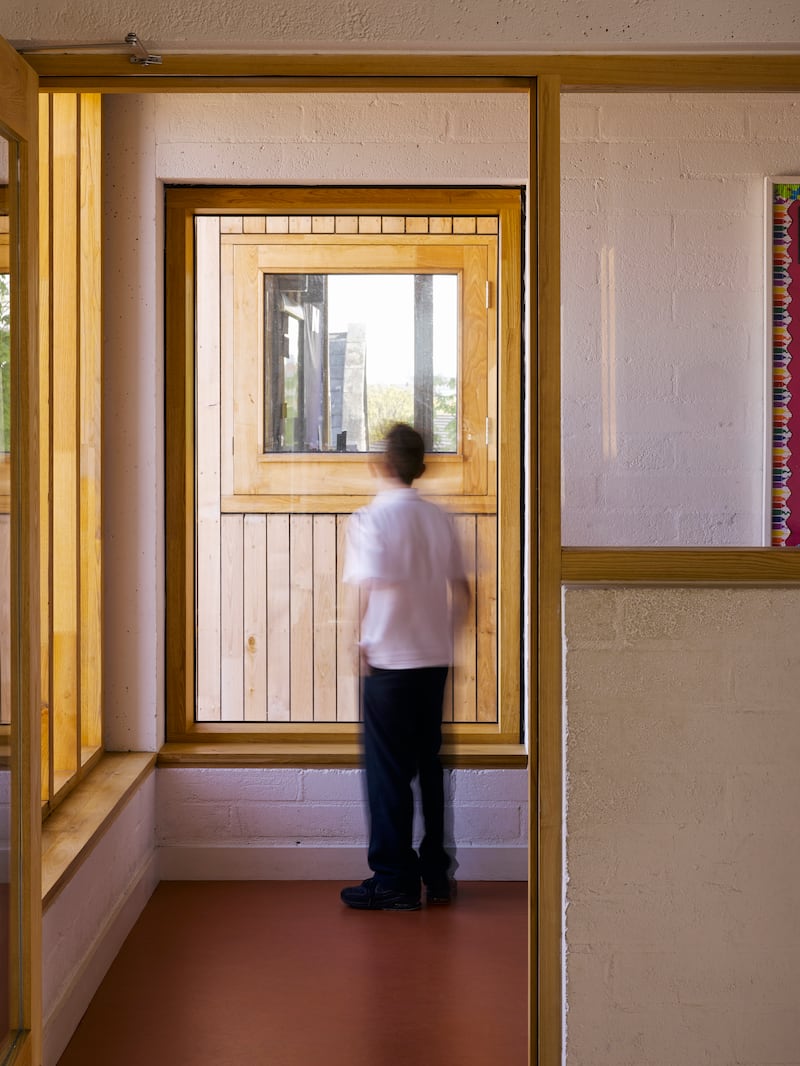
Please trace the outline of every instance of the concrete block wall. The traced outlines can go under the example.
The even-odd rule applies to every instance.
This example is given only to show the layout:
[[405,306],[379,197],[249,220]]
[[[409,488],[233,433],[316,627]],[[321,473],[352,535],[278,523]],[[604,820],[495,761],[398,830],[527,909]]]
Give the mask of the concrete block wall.
[[[139,0],[135,8],[124,12],[129,24],[132,18],[149,47],[159,51],[172,46],[184,51],[195,48],[216,49],[359,51],[499,52],[655,49],[785,47],[800,40],[794,0],[771,0],[767,6],[740,0],[697,6],[681,1],[675,4],[643,3],[638,0],[599,0],[592,4],[542,0],[536,4],[507,4],[497,0],[471,0],[392,3],[387,0],[372,0],[357,4],[347,0],[321,5],[318,0],[299,0],[290,6],[263,7],[246,0],[236,0],[223,6],[204,0],[174,0],[168,6],[155,0]],[[121,39],[119,5],[65,6],[55,0],[41,0],[34,6],[16,5],[5,17],[5,35],[15,40],[110,42]]]
[[796,772],[800,753],[800,656],[796,641],[800,599],[794,590],[606,590],[566,591],[566,739],[568,780],[566,832],[567,1066],[751,1066],[800,1065],[800,778]]
[[[367,876],[366,855],[367,828],[362,770],[225,769],[174,769],[158,770],[156,839],[162,879],[220,878],[357,879]],[[447,843],[456,863],[456,875],[463,878],[524,880],[527,876],[527,774],[525,770],[495,771],[447,770],[444,781],[448,803]],[[422,829],[417,819],[414,836],[418,843]]]
[[[418,184],[523,183],[527,176],[527,98],[525,94],[328,94],[270,94],[266,99],[248,94],[181,95],[157,96],[153,105],[156,176],[163,182],[198,181],[212,183],[300,184],[317,181],[329,184]],[[117,97],[112,106],[118,114],[139,114],[148,102],[134,97],[126,102]]]
[[567,94],[562,100],[563,379],[564,543],[592,545],[759,545],[765,537],[765,408],[769,398],[765,368],[765,177],[800,173],[800,98],[788,95]]

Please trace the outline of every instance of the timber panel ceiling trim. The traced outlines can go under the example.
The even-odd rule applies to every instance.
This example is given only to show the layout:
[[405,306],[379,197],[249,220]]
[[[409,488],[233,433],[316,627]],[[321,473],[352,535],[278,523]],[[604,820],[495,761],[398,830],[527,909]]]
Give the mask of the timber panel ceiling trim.
[[32,53],[24,57],[40,76],[42,89],[73,89],[86,86],[109,91],[196,91],[220,89],[262,91],[376,91],[525,91],[527,79],[548,75],[560,77],[563,90],[592,91],[626,90],[633,91],[800,91],[800,53],[626,54],[407,55],[384,53],[366,55],[164,54],[162,67],[133,67],[126,55],[110,56]]

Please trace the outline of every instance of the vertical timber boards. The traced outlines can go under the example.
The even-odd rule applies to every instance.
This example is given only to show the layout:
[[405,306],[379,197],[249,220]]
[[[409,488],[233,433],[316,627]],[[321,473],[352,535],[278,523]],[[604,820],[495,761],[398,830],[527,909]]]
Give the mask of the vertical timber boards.
[[100,147],[100,95],[66,93],[40,99],[40,203],[39,340],[43,366],[50,368],[40,381],[42,480],[50,486],[50,505],[41,504],[41,567],[43,576],[41,600],[43,710],[43,800],[51,804],[67,791],[100,753],[102,741],[102,523],[101,472],[102,390],[101,263],[96,251],[101,242]]

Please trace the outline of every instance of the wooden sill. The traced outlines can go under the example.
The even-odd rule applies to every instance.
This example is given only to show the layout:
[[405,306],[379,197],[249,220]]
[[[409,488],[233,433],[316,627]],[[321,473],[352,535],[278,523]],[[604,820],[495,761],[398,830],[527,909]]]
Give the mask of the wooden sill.
[[[358,768],[361,764],[361,752],[358,743],[316,744],[312,747],[286,743],[166,743],[157,754],[157,767],[214,767],[225,768],[248,767],[327,768]],[[523,746],[518,744],[472,744],[444,744],[442,748],[442,763],[447,768],[526,768],[527,754]]]
[[154,753],[105,753],[91,772],[42,823],[42,900],[45,907],[51,902],[69,878],[89,854],[110,823],[114,815],[125,803],[135,789],[153,768],[156,757]]

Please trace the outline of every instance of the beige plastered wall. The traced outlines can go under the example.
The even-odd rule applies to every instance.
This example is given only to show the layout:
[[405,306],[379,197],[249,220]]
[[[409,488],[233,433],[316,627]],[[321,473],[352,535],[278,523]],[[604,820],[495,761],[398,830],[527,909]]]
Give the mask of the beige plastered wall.
[[796,636],[800,610],[798,593],[787,590],[571,590],[565,593],[567,822],[566,842],[567,1056],[568,1066],[758,1066],[800,1063],[800,780],[799,657]]

